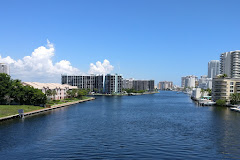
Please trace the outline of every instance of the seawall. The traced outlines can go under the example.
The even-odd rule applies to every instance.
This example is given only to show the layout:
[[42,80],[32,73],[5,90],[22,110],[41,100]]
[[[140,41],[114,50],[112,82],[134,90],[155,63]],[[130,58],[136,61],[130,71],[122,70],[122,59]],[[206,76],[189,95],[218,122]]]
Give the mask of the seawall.
[[[44,112],[45,112],[56,109],[61,108],[75,104],[84,102],[93,100],[96,98],[91,97],[91,98],[83,100],[76,101],[72,102],[69,102],[57,105],[54,105],[48,108],[44,108],[39,110],[32,111],[24,113],[24,117],[27,116],[37,114]],[[3,121],[11,119],[18,118],[20,117],[19,114],[15,114],[15,115],[8,116],[0,118],[0,121]]]

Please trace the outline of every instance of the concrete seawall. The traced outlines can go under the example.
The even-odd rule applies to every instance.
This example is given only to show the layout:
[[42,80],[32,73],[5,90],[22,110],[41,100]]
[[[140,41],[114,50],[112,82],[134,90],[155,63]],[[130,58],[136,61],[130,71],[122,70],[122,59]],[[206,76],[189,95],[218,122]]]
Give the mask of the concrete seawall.
[[[56,109],[61,108],[75,104],[84,102],[89,101],[91,101],[95,99],[96,98],[91,97],[91,98],[83,100],[82,100],[71,102],[63,103],[65,104],[54,105],[49,108],[45,108],[38,110],[33,111],[24,113],[24,116],[27,116],[40,113]],[[20,117],[19,114],[15,114],[15,115],[8,116],[0,118],[0,121],[3,121],[11,119],[18,118]]]

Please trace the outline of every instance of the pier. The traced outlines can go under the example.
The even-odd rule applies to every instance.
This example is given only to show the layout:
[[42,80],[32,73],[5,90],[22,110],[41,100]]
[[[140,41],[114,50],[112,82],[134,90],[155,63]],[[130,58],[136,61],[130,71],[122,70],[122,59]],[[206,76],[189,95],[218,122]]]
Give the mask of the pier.
[[[48,111],[54,110],[60,108],[61,108],[75,104],[84,102],[89,101],[91,101],[95,99],[96,98],[91,97],[91,98],[83,100],[80,100],[72,102],[65,103],[57,105],[54,105],[48,108],[44,108],[39,110],[32,111],[24,113],[24,117],[27,116],[35,114],[37,114]],[[3,121],[16,118],[20,118],[19,114],[15,114],[13,115],[0,118],[0,121]]]

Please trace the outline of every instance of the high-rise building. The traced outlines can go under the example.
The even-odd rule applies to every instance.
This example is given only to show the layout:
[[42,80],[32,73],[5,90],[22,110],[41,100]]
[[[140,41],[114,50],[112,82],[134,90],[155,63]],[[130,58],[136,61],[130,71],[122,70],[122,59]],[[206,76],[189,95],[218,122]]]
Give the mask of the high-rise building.
[[182,81],[181,84],[182,82],[182,87],[187,87],[194,88],[196,85],[196,81],[199,79],[195,76],[191,75],[190,76],[182,77]]
[[143,90],[146,91],[151,91],[149,92],[154,91],[154,80],[133,80],[133,89],[137,91]]
[[122,92],[122,76],[117,74],[111,75],[113,74],[108,74],[106,75],[82,75],[76,76],[62,75],[62,84],[68,84],[72,86],[76,86],[80,89],[88,89],[93,92],[103,93],[107,93],[109,94],[114,93],[118,93]]
[[74,76],[68,75],[62,75],[61,80],[63,85],[64,84],[68,84],[72,86],[76,86],[80,89],[89,89],[90,91],[99,92],[103,92],[103,84],[104,82],[103,75],[89,75],[83,76],[81,75],[77,76],[73,75]]
[[132,89],[133,87],[133,80],[135,79],[131,78],[129,79],[123,79],[123,88],[126,89]]
[[8,65],[4,63],[0,63],[0,73],[5,73],[9,75],[10,74],[9,71],[9,66]]
[[158,89],[163,90],[172,90],[173,88],[173,82],[169,81],[162,81],[158,83]]
[[104,89],[104,93],[110,94],[115,93],[121,93],[122,91],[122,76],[117,74],[108,74],[105,76]]
[[185,83],[186,77],[181,77],[181,87],[185,88],[183,87],[185,87]]
[[222,53],[220,57],[221,61],[220,62],[220,74],[225,74],[228,76],[226,77],[233,78],[240,78],[240,51],[238,50],[234,51],[233,51]]
[[199,79],[199,85],[198,83],[199,88],[204,89],[209,89],[207,88],[212,89],[212,78],[209,78],[205,75],[204,75],[200,77],[202,78]]
[[220,61],[218,60],[210,60],[212,61],[208,62],[208,78],[213,78],[217,76],[219,73],[220,75]]

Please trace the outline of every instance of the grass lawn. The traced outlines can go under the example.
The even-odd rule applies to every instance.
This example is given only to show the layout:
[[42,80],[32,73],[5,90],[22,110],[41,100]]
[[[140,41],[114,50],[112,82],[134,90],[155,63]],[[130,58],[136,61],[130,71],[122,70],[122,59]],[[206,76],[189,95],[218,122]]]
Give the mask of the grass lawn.
[[[30,105],[0,105],[0,118],[3,117],[9,116],[11,115],[18,114],[18,109],[23,109],[24,111],[24,113],[36,110],[43,109],[43,107]],[[86,96],[82,97],[82,99],[74,98],[62,100],[51,100],[51,101],[46,104],[48,105],[52,105],[50,106],[54,105],[61,104],[69,102],[72,102],[80,100],[88,99],[91,97],[84,97]]]
[[27,112],[35,110],[43,109],[43,107],[28,105],[0,105],[0,118],[3,117],[12,115],[17,114],[18,114],[18,109],[23,109],[25,114],[25,112]]

